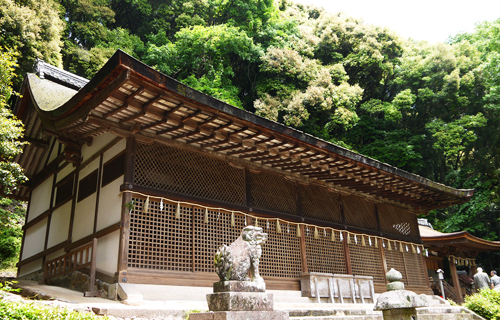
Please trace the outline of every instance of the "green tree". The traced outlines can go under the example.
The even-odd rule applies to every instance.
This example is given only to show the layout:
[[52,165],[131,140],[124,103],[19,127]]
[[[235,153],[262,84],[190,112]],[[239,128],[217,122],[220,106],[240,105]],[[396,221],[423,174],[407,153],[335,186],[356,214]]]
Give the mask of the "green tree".
[[53,0],[27,0],[23,1],[7,0],[0,0],[0,28],[2,31],[0,34],[0,47],[17,48],[20,54],[18,60],[19,68],[15,69],[18,76],[14,81],[14,87],[19,88],[25,72],[31,72],[36,59],[42,59],[51,64],[56,66],[61,67],[62,58],[61,51],[62,43],[61,39],[64,27],[64,22],[60,17],[59,4]]
[[16,94],[12,88],[12,80],[15,75],[16,59],[20,54],[10,49],[4,49],[0,47],[0,185],[3,189],[5,193],[10,193],[19,183],[23,183],[26,179],[20,166],[12,161],[16,155],[22,152],[22,147],[25,143],[18,140],[23,137],[24,129],[21,121],[16,119],[12,114],[9,108],[8,102],[11,96]]
[[147,53],[144,58],[145,62],[156,67],[160,71],[180,80],[190,86],[238,107],[242,107],[242,103],[239,97],[243,87],[238,86],[236,74],[244,70],[257,61],[261,54],[261,50],[244,31],[241,31],[237,28],[224,25],[209,27],[197,26],[183,29],[176,34],[176,42],[161,46],[150,44]]

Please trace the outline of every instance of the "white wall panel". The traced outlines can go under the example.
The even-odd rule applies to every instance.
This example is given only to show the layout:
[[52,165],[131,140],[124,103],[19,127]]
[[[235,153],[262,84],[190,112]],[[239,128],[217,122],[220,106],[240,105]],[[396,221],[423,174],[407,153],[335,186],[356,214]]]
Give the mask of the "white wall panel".
[[123,182],[123,175],[112,182],[105,186],[106,187],[101,188],[99,200],[99,206],[97,224],[97,231],[109,226],[120,221],[121,220],[121,216],[122,198],[120,194],[120,186]]
[[26,230],[24,244],[23,249],[22,260],[32,256],[43,251],[44,249],[45,240],[47,224],[48,219],[46,218]]
[[94,220],[95,216],[95,212],[96,194],[94,194],[77,203],[75,209],[75,213],[73,225],[72,238],[73,242],[78,240],[93,233]]
[[[59,172],[57,174],[56,182],[58,182],[65,178],[66,177],[72,172],[76,169],[75,168],[73,165],[74,164],[68,163],[70,164],[67,164],[65,168],[64,168]],[[64,162],[63,163],[64,165]]]
[[52,214],[49,231],[49,235],[47,249],[62,242],[67,240],[68,236],[70,218],[71,214],[71,208],[72,202],[70,201],[64,205],[55,210]]
[[51,195],[52,187],[53,176],[51,175],[33,190],[32,189],[31,198],[28,215],[28,222],[32,220],[38,216],[42,213],[49,209]]
[[19,276],[21,277],[29,274],[36,271],[42,270],[42,259],[38,259],[20,267],[19,270]]
[[113,135],[109,133],[104,133],[94,138],[93,139],[92,144],[88,147],[85,143],[82,147],[81,151],[82,161],[85,161],[97,152],[108,143],[116,137],[116,136]]
[[112,275],[117,272],[118,266],[118,258],[120,234],[120,230],[118,230],[98,239],[97,248],[97,255],[96,268],[98,271]]
[[104,153],[103,158],[103,162],[105,163],[112,158],[121,152],[125,150],[126,146],[126,141],[127,140],[123,139],[121,140],[111,148]]

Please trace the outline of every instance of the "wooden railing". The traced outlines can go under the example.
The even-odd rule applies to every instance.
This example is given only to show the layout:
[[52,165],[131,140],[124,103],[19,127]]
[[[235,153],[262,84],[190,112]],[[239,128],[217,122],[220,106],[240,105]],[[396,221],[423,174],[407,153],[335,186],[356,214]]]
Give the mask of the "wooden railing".
[[[459,303],[459,302],[456,295],[454,287],[449,284],[448,282],[443,280],[442,282],[445,296],[446,299],[449,299]],[[438,290],[443,295],[439,281],[439,280],[433,278],[429,278],[430,283],[432,288],[434,288]]]
[[46,262],[44,265],[44,281],[47,282],[52,278],[85,268],[90,267],[90,275],[88,291],[83,294],[87,297],[94,296],[98,296],[98,292],[95,288],[95,278],[96,270],[97,238],[94,238],[92,242],[67,253],[59,257]]
[[469,284],[464,281],[463,280],[459,278],[460,285],[462,289],[462,292],[465,292],[465,295],[468,296],[474,294],[473,288],[472,284]]

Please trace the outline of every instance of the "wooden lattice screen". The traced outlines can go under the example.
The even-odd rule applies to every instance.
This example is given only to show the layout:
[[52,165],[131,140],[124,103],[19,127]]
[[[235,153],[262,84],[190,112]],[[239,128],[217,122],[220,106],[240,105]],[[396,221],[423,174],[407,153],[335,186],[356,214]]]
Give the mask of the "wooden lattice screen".
[[251,205],[257,208],[286,213],[293,215],[297,214],[295,183],[287,180],[282,176],[263,171],[259,173],[250,173],[249,177],[251,194]]
[[223,244],[228,245],[238,238],[241,233],[241,231],[244,227],[245,217],[241,215],[235,214],[235,227],[231,227],[231,215],[226,213],[221,213],[217,211],[208,210],[209,216],[209,223],[204,223],[205,209],[194,207],[195,217],[195,271],[200,272],[215,272],[214,265],[214,256],[218,249]]
[[[357,237],[359,243],[352,242],[349,245],[352,273],[356,275],[369,276],[374,276],[374,283],[385,284],[385,275],[380,252],[380,248],[376,248],[373,237],[369,238],[361,235]],[[364,237],[365,242],[365,246],[362,245],[362,237]],[[371,245],[369,244],[371,239]]]
[[335,241],[331,242],[331,231],[326,231],[326,235],[322,228],[318,232],[319,237],[316,240],[313,235],[314,229],[312,228],[304,228],[305,243],[306,251],[307,264],[309,272],[317,272],[339,274],[347,274],[347,270],[345,260],[345,256],[343,244],[340,240],[338,231],[335,235]]
[[380,204],[376,207],[378,208],[380,223],[381,231],[389,234],[398,235],[403,235],[409,237],[415,238],[419,238],[418,226],[416,216],[412,213],[405,209],[392,206],[385,204]]
[[250,170],[247,175],[242,167],[232,165],[228,162],[205,155],[160,144],[144,144],[138,143],[136,148],[134,170],[134,184],[155,189],[231,204],[243,205],[274,212],[338,224],[342,224],[342,208],[345,219],[344,224],[375,231],[378,227],[377,216],[378,209],[381,231],[387,234],[419,239],[416,217],[408,210],[380,203],[376,209],[374,203],[357,196],[341,196],[325,187],[313,184],[306,185],[288,180],[284,176],[263,170],[258,172]]
[[263,252],[260,262],[260,271],[263,276],[286,278],[299,278],[302,269],[301,264],[300,248],[299,239],[296,235],[296,228],[293,227],[284,223],[280,223],[281,229],[281,233],[276,233],[276,224],[273,220],[268,222],[260,220],[259,225],[268,235],[268,239],[262,248]]
[[320,220],[336,223],[342,223],[340,199],[338,194],[331,192],[326,188],[314,185],[303,185],[299,184],[300,198],[302,213],[305,217]]
[[208,199],[212,199],[228,203],[244,205],[245,194],[244,187],[244,170],[233,167],[227,162],[195,153],[158,144],[147,145],[138,143],[136,150],[134,173],[134,183],[142,186]]
[[406,267],[407,273],[408,284],[411,286],[427,286],[427,280],[425,276],[426,274],[426,269],[424,269],[422,258],[420,254],[413,254],[411,250],[408,252],[405,251],[403,255]]
[[185,207],[181,207],[181,215],[179,220],[174,218],[176,207],[175,205],[164,203],[163,210],[160,210],[160,202],[150,201],[148,210],[145,214],[142,210],[145,200],[138,198],[134,198],[134,209],[131,214],[130,223],[128,262],[129,267],[145,269],[185,271],[192,271],[192,215],[191,208]]
[[398,244],[393,241],[390,241],[390,246],[391,250],[389,250],[389,242],[384,240],[385,248],[385,254],[387,265],[389,271],[392,267],[398,271],[402,274],[402,281],[406,284],[404,285],[409,285],[408,279],[407,270],[405,266],[404,253],[400,252],[400,248]]
[[375,212],[375,207],[374,203],[365,200],[359,197],[355,196],[342,196],[343,208],[344,208],[345,220],[346,224],[367,229],[373,229],[377,227],[377,222]]
[[[231,213],[208,210],[208,223],[204,223],[205,215],[205,208],[180,205],[180,219],[175,218],[177,204],[163,203],[163,209],[160,209],[160,201],[150,200],[147,212],[143,212],[145,198],[134,197],[134,209],[131,213],[128,259],[128,266],[132,268],[173,271],[214,273],[213,258],[218,248],[223,244],[229,245],[238,238],[245,225],[245,217],[239,214],[234,214],[235,226],[231,227]],[[269,229],[265,222],[261,221],[263,229],[268,235],[268,240],[264,245],[260,265],[261,274],[264,276],[284,278],[299,278],[301,270],[301,264],[299,240],[296,236],[294,228],[289,228],[287,224],[283,224],[281,233],[276,233],[276,226],[274,221],[269,221]]]

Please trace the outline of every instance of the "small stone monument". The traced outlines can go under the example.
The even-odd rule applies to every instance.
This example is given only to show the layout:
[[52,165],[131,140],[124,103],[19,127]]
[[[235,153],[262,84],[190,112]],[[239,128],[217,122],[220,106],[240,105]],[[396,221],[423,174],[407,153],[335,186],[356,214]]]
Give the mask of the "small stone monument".
[[416,318],[416,308],[428,306],[427,298],[426,295],[418,295],[411,291],[404,290],[404,283],[400,281],[403,279],[401,273],[392,268],[386,275],[386,279],[390,282],[386,286],[388,291],[380,295],[377,300],[374,310],[379,310],[383,311],[384,320],[411,320]]
[[214,294],[207,294],[207,300],[210,313],[191,314],[189,320],[241,320],[252,319],[281,320],[290,319],[287,311],[274,311],[273,297],[272,293],[265,293],[265,284],[258,270],[262,250],[261,246],[267,239],[267,235],[260,227],[246,226],[239,238],[229,246],[223,245],[216,254],[214,261],[216,271],[221,281],[213,283]]

